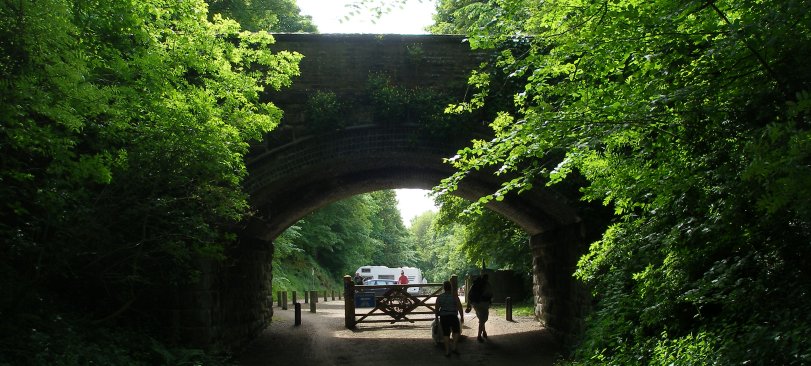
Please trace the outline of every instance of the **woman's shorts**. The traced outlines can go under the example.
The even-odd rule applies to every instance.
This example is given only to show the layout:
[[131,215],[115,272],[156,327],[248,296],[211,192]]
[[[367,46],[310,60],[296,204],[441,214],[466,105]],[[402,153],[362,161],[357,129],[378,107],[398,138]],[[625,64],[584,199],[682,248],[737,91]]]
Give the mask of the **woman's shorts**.
[[440,318],[440,322],[444,336],[450,336],[452,330],[455,333],[460,333],[461,331],[460,323],[458,317],[455,315],[441,315]]

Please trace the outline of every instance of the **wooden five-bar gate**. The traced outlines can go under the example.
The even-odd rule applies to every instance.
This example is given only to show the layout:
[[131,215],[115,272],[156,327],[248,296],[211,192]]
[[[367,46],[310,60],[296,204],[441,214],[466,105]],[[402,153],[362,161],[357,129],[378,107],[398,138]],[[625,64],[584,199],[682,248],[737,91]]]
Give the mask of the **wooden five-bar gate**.
[[[435,300],[438,295],[443,292],[443,283],[438,283],[391,285],[355,285],[351,277],[347,275],[344,279],[345,321],[346,328],[353,329],[360,323],[388,323],[426,321],[432,321],[435,317]],[[382,296],[375,298],[373,307],[368,311],[355,308],[355,294],[381,288],[387,289]],[[457,288],[457,276],[453,275],[450,280],[455,292]],[[420,288],[419,294],[411,294],[406,290],[410,288]]]

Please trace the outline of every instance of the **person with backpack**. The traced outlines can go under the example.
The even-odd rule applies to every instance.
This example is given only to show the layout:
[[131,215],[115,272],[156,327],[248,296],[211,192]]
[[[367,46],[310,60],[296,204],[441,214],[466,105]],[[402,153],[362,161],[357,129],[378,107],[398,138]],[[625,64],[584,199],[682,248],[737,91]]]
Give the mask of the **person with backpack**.
[[487,338],[487,334],[485,324],[489,318],[489,310],[492,299],[492,289],[491,289],[487,274],[484,274],[476,279],[471,286],[468,296],[468,303],[465,312],[469,313],[472,307],[475,311],[479,323],[477,335],[477,340],[482,343]]

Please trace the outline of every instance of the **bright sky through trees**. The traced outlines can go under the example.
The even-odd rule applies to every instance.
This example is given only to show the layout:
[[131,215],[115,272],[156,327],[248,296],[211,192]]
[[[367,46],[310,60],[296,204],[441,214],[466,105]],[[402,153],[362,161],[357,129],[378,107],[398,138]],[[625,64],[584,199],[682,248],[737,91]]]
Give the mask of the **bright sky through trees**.
[[[361,14],[345,19],[351,9],[345,6],[355,0],[297,0],[302,14],[312,16],[314,22],[321,33],[370,33],[381,34],[385,33],[404,34],[421,34],[428,33],[423,29],[432,23],[432,15],[435,10],[435,2],[431,0],[418,1],[414,0],[410,1],[402,8],[394,7],[390,13],[384,15],[379,19],[375,19],[372,14]],[[405,225],[409,227],[411,219],[427,211],[436,211],[433,200],[427,197],[428,191],[417,189],[396,189],[399,210]]]
[[435,0],[410,0],[401,8],[394,6],[391,12],[377,19],[371,14],[362,14],[345,19],[349,14],[351,10],[347,5],[357,0],[297,0],[302,14],[312,16],[314,22],[317,26],[320,33],[375,33],[382,34],[386,33],[403,34],[423,34],[428,33],[423,29],[433,22],[432,15],[435,11]]

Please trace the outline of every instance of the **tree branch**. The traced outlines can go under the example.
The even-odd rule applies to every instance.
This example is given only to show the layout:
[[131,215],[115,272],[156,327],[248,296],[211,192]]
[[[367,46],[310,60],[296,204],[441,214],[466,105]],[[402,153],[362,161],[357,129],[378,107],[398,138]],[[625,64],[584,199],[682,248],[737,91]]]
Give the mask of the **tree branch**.
[[[786,90],[778,75],[771,67],[765,58],[748,42],[742,37],[738,37],[745,46],[756,58],[765,70],[778,85],[781,91],[783,91],[784,96],[787,96]],[[707,4],[724,22],[728,26],[729,26],[733,34],[740,35],[734,29],[731,22],[722,10],[718,8],[714,1],[715,0],[710,0]]]

